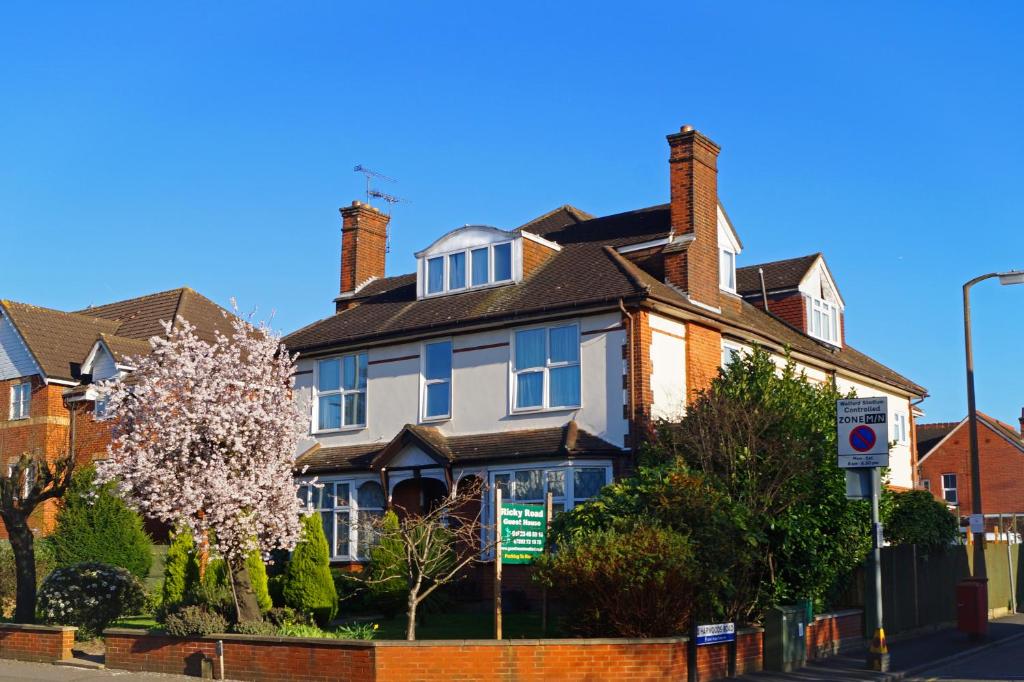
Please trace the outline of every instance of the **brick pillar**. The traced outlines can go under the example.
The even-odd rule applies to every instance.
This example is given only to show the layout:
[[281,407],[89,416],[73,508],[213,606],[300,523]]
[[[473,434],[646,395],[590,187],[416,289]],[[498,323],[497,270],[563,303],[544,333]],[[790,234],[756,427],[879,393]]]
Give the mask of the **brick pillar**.
[[[668,136],[670,148],[670,209],[672,232],[677,242],[666,247],[664,254],[665,277],[668,282],[687,294],[694,300],[713,307],[719,307],[719,255],[717,221],[717,159],[720,149],[714,142],[689,126],[684,126],[679,132]],[[688,235],[692,235],[692,241],[684,241]]]
[[[385,262],[387,246],[387,227],[390,218],[379,210],[367,204],[354,200],[351,205],[340,209],[342,220],[342,234],[340,284],[339,292],[343,295],[351,293],[371,278],[381,278],[385,276]],[[347,308],[347,302],[338,301],[338,311]]]
[[[638,309],[631,312],[633,325],[628,329],[632,342],[628,339],[623,351],[624,357],[628,359],[626,373],[623,377],[624,387],[628,394],[632,390],[628,404],[624,406],[625,415],[629,422],[628,447],[634,450],[651,435],[651,412],[653,401],[653,394],[651,382],[652,366],[650,352],[652,337],[648,311]],[[632,358],[628,355],[632,346]]]
[[721,361],[721,334],[718,330],[693,322],[687,322],[686,327],[686,368],[687,400],[688,404],[692,402],[702,390],[706,389],[718,374]]

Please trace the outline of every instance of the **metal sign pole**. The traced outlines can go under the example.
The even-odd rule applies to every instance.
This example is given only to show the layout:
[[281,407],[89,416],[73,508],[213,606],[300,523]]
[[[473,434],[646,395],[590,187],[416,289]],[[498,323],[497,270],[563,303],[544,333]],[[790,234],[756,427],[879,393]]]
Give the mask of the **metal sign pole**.
[[871,511],[873,546],[871,557],[874,581],[874,596],[875,602],[873,635],[868,654],[868,664],[871,669],[884,672],[889,670],[890,658],[885,637],[884,629],[882,587],[881,553],[882,539],[879,505],[881,489],[881,476],[879,468],[871,468]]
[[495,544],[494,607],[495,639],[502,640],[502,599],[501,595],[502,581],[502,524],[501,520],[502,496],[502,489],[496,486],[494,496],[495,524]]

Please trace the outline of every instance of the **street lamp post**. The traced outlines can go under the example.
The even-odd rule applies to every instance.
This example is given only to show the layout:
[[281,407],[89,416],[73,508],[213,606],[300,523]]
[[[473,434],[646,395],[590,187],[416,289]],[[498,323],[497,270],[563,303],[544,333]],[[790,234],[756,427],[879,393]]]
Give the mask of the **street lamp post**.
[[[1024,284],[1024,271],[1011,271],[999,273],[991,273],[974,278],[963,285],[963,297],[965,340],[968,413],[971,475],[971,509],[972,515],[982,514],[982,493],[980,477],[980,467],[974,373],[972,337],[970,311],[970,289],[976,284],[987,279],[999,278],[1001,285]],[[987,579],[987,574],[984,553],[985,530],[983,525],[980,532],[973,531],[973,577],[977,579]]]

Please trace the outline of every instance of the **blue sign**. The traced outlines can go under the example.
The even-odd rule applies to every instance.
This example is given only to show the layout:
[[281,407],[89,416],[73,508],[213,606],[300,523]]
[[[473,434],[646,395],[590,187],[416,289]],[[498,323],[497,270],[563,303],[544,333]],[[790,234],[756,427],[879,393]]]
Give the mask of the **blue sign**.
[[699,625],[697,627],[695,643],[699,646],[735,641],[735,623],[726,623]]

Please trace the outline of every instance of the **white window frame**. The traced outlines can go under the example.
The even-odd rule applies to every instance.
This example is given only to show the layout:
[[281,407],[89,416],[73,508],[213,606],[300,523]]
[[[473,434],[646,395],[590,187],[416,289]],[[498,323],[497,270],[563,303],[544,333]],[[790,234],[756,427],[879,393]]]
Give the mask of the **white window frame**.
[[[349,431],[356,431],[365,429],[369,420],[369,363],[368,352],[364,350],[318,358],[314,362],[313,392],[311,430],[313,434],[333,433]],[[367,367],[366,386],[361,389],[345,389],[343,385],[344,357],[355,357],[358,368],[358,359],[360,355],[367,355]],[[341,413],[340,426],[335,428],[319,428],[320,397],[339,394],[341,401]],[[320,381],[320,362],[338,359],[339,363],[339,389],[322,391],[319,387]],[[362,424],[345,425],[345,396],[351,394],[359,394],[363,394],[364,408],[364,420]]]
[[907,444],[909,441],[908,419],[906,414],[901,412],[895,412],[893,421],[894,429],[893,440],[900,444]]
[[[584,374],[582,364],[582,328],[578,321],[573,322],[538,325],[511,330],[510,339],[509,370],[510,391],[510,412],[516,414],[576,410],[582,407],[584,388]],[[565,367],[575,367],[580,367],[580,390],[579,401],[576,405],[550,406],[550,370]],[[516,333],[541,329],[545,331],[545,363],[543,367],[516,368]],[[550,330],[571,326],[576,328],[579,347],[576,362],[567,362],[551,363],[550,358]],[[522,372],[536,372],[542,370],[542,402],[541,406],[517,407],[517,394],[518,388],[517,375]]]
[[[956,473],[951,472],[941,474],[942,498],[945,503],[952,505],[959,505],[958,486],[958,477]],[[947,487],[947,476],[953,477],[952,478],[953,487]],[[953,497],[952,501],[948,498],[948,492],[952,492]]]
[[737,253],[730,249],[720,248],[719,261],[720,289],[734,293],[736,292],[736,263]]
[[12,384],[10,391],[10,402],[9,419],[14,420],[29,419],[31,411],[32,381],[25,381]]
[[109,398],[105,396],[101,396],[94,399],[93,416],[95,421],[104,421],[109,419],[108,408]]
[[[454,370],[454,343],[452,338],[441,338],[422,343],[420,350],[420,422],[433,422],[449,420],[452,416],[454,399],[454,384],[453,380]],[[428,380],[426,376],[427,347],[443,343],[449,343],[451,361],[450,372],[447,380],[436,379]],[[427,386],[442,383],[447,383],[449,387],[449,395],[448,410],[445,415],[427,415]]]
[[[841,346],[841,312],[838,305],[820,298],[807,296],[807,311],[808,319],[807,324],[808,334],[813,337],[836,346]],[[820,322],[815,325],[815,314]],[[826,328],[822,330],[823,323]]]
[[[332,528],[328,540],[330,560],[341,562],[366,562],[370,557],[359,555],[359,539],[360,507],[358,503],[358,488],[368,482],[380,485],[380,481],[375,478],[362,478],[348,477],[332,478],[316,479],[315,485],[332,486],[335,493],[339,484],[348,486],[348,497],[347,504],[339,504],[335,495],[333,507],[328,508],[320,506],[315,508],[311,506],[311,492],[315,482],[311,479],[298,480],[296,484],[305,489],[306,510],[319,516],[324,511],[330,511]],[[336,554],[337,542],[337,516],[339,512],[348,512],[348,554]],[[367,508],[368,511],[386,511],[387,494],[384,490],[385,508]]]
[[[503,285],[514,282],[516,278],[516,255],[515,240],[504,240],[493,243],[477,245],[446,252],[422,256],[422,294],[424,298],[435,297],[475,289],[480,289]],[[475,285],[472,282],[472,256],[470,252],[484,248],[488,249],[488,282]],[[465,263],[465,281],[464,286],[456,288],[450,288],[450,270],[449,265],[451,255],[464,253]],[[509,278],[495,281],[495,261],[494,252],[496,248],[506,244],[509,248]],[[434,292],[429,291],[429,261],[437,258],[442,258],[442,290]]]
[[737,359],[742,354],[744,350],[742,346],[729,342],[723,341],[722,346],[721,367],[725,368],[735,359]]

